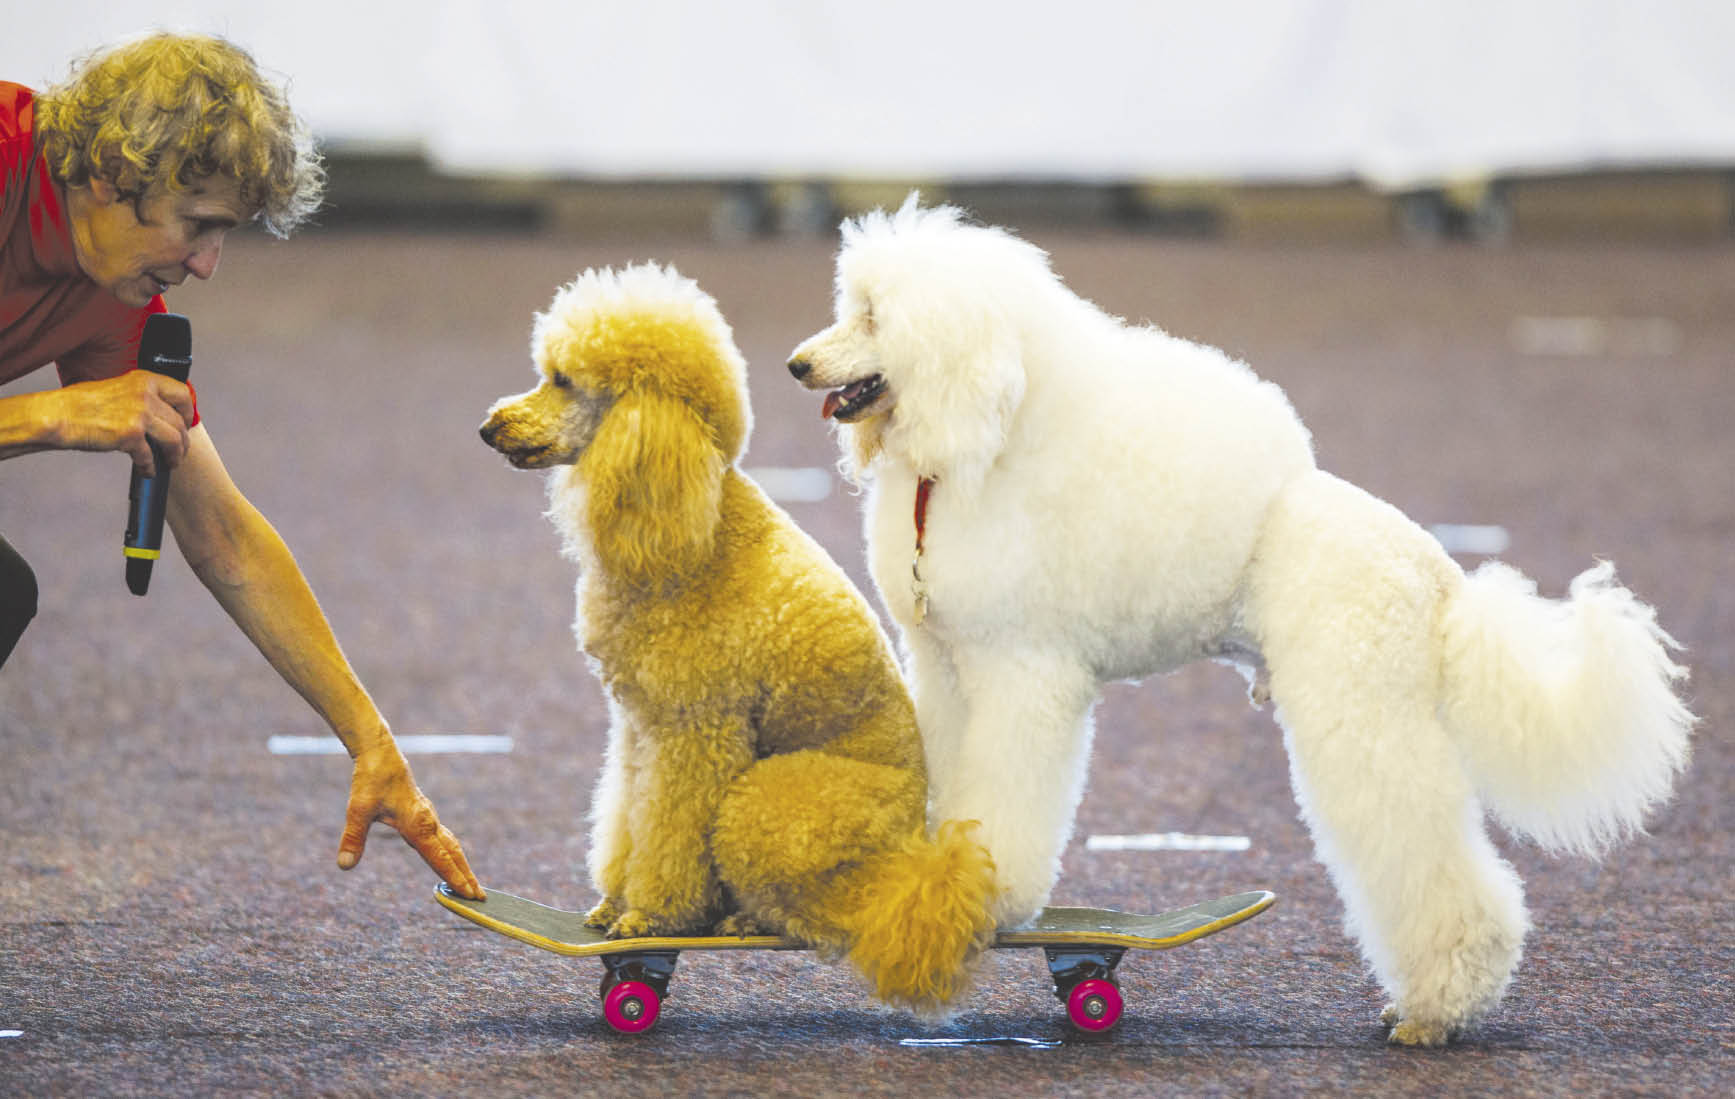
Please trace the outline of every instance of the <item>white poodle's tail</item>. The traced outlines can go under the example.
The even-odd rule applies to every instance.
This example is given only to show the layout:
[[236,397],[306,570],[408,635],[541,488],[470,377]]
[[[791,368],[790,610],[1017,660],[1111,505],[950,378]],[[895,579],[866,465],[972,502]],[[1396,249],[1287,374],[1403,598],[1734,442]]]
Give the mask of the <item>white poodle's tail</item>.
[[1693,717],[1675,693],[1674,685],[1688,674],[1669,654],[1680,646],[1655,623],[1655,611],[1615,582],[1613,566],[1605,562],[1579,575],[1561,602],[1537,596],[1534,583],[1508,566],[1492,561],[1471,574],[1446,608],[1441,716],[1453,731],[1486,804],[1507,827],[1550,848],[1594,855],[1640,827],[1647,811],[1670,795],[1674,777],[1685,763]]

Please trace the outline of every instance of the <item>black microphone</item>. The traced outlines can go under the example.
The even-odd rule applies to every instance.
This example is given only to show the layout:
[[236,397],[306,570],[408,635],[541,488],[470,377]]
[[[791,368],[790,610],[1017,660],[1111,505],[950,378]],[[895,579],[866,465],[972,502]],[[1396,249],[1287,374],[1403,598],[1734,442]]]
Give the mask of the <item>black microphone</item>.
[[[166,503],[170,485],[170,472],[157,445],[150,442],[156,470],[154,477],[143,477],[134,466],[129,489],[129,513],[124,542],[127,587],[137,596],[146,595],[154,561],[160,557]],[[161,313],[148,316],[139,344],[138,367],[186,383],[191,364],[191,340],[190,323],[184,315]]]

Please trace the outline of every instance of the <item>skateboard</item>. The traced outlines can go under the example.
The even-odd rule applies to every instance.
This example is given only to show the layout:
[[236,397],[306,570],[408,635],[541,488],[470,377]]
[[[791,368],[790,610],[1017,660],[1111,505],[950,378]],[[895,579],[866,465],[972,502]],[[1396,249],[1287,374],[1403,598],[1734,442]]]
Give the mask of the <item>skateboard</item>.
[[[1124,1012],[1115,969],[1127,949],[1167,950],[1192,942],[1254,917],[1276,902],[1274,893],[1254,890],[1158,914],[1126,913],[1102,908],[1046,907],[1029,926],[998,932],[993,948],[1043,948],[1056,993],[1074,1029],[1086,1035],[1102,1035],[1114,1027]],[[622,1034],[648,1031],[657,1021],[681,951],[760,950],[800,951],[810,947],[783,936],[678,936],[608,939],[602,930],[584,925],[585,913],[561,910],[490,888],[485,902],[459,897],[442,883],[435,894],[442,906],[494,932],[563,956],[599,958],[604,967],[600,990],[604,1020]]]

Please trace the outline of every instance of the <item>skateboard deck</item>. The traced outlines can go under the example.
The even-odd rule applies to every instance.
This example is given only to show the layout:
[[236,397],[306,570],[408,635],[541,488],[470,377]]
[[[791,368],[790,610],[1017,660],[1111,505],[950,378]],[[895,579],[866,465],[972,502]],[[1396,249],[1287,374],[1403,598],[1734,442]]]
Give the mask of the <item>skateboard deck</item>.
[[[1166,950],[1201,939],[1258,915],[1276,902],[1274,893],[1253,890],[1157,914],[1130,913],[1098,908],[1052,907],[1044,909],[1029,926],[997,933],[994,948],[1043,948],[1056,991],[1074,1027],[1087,1034],[1105,1033],[1117,1023],[1124,1007],[1114,971],[1126,949]],[[584,925],[585,913],[558,909],[490,888],[486,901],[462,899],[441,883],[435,897],[447,909],[490,930],[547,951],[571,957],[599,957],[605,968],[601,989],[604,1018],[617,1030],[634,1034],[655,1024],[679,954],[684,951],[753,950],[809,950],[800,941],[780,936],[667,936],[609,939],[602,930]]]

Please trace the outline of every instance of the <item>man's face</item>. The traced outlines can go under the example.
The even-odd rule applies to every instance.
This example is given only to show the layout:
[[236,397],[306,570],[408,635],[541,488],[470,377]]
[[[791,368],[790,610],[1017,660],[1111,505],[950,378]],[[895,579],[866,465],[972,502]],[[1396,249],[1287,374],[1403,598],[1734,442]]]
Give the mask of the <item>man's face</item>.
[[145,306],[152,297],[184,282],[189,275],[206,280],[215,274],[226,232],[248,221],[252,213],[241,200],[239,182],[226,176],[212,176],[196,182],[184,191],[153,190],[136,199],[121,195],[111,184],[97,178],[79,197],[85,201],[74,203],[73,232],[77,261],[85,275],[130,306]]

